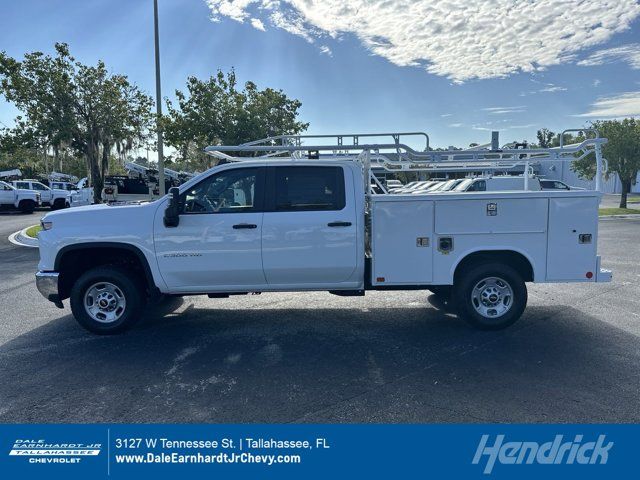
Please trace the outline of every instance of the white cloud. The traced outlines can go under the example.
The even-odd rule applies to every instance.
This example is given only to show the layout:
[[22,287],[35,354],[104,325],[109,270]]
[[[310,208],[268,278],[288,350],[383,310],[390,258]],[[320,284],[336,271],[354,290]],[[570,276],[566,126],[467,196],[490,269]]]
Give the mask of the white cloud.
[[483,108],[482,110],[492,115],[498,115],[516,113],[522,113],[526,111],[526,106],[515,106],[513,107],[495,107]]
[[640,69],[640,44],[636,43],[618,47],[600,50],[595,52],[585,59],[578,62],[578,65],[585,66],[597,66],[622,61],[628,63],[632,68],[637,70]]
[[564,91],[567,91],[567,88],[551,84],[548,84],[547,86],[543,88],[538,91],[540,93],[552,93]]
[[327,45],[323,45],[320,47],[320,51],[325,54],[331,57],[333,54],[332,50]]
[[640,116],[640,91],[628,92],[613,96],[605,97],[600,98],[591,105],[591,111],[576,116],[580,117],[601,118],[618,118]]
[[263,23],[260,19],[254,18],[252,18],[251,21],[251,25],[255,28],[262,31],[265,31],[265,27]]
[[602,80],[596,79],[593,82],[593,86],[596,87],[600,86],[602,82],[600,81]]
[[574,60],[579,51],[602,44],[615,33],[628,29],[632,21],[640,15],[640,4],[635,0],[546,0],[517,1],[509,0],[395,0],[205,0],[211,11],[212,19],[217,21],[224,17],[243,22],[252,17],[257,17],[312,43],[349,34],[356,36],[367,49],[399,66],[419,66],[434,74],[444,76],[455,82],[507,76],[519,72],[538,72],[550,66]]
[[449,124],[448,127],[455,128],[459,128],[463,126],[465,126],[461,123],[451,123],[453,124]]
[[444,114],[442,114],[441,117],[444,118],[450,117],[454,114],[448,113]]

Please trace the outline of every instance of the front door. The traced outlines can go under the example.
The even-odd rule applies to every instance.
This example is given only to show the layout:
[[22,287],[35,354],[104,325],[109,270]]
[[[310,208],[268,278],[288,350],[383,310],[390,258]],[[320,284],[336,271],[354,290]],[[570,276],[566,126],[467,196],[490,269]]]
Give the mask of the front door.
[[262,243],[264,272],[269,285],[295,285],[299,286],[325,284],[335,285],[352,280],[357,264],[357,223],[352,173],[340,166],[301,166],[276,166],[268,168],[267,183],[266,210],[264,214]]
[[0,204],[5,205],[9,205],[14,203],[15,199],[15,194],[13,189],[6,184],[0,183]]
[[163,225],[161,211],[156,219],[155,243],[158,266],[163,278],[172,291],[203,292],[221,290],[232,291],[245,289],[265,284],[261,254],[261,241],[263,218],[262,208],[264,177],[264,168],[250,167],[239,168],[235,167],[218,171],[182,193],[180,221],[178,227],[168,228]]

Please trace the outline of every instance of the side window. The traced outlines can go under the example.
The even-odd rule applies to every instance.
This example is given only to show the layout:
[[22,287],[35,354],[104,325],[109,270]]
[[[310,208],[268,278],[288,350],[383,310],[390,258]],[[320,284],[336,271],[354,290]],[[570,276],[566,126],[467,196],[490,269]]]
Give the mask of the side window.
[[486,182],[485,180],[481,180],[477,182],[476,187],[476,191],[486,191]]
[[312,167],[303,166],[299,167],[275,167],[275,211],[303,211],[326,210],[341,210],[345,207],[344,173],[342,167]]
[[29,183],[27,182],[16,182],[16,188],[21,189],[29,189]]
[[212,213],[238,213],[255,211],[255,197],[258,175],[258,168],[243,168],[222,171],[205,179],[181,195],[182,213],[189,214]]
[[34,183],[32,184],[34,190],[43,191],[47,189],[43,184],[39,183]]

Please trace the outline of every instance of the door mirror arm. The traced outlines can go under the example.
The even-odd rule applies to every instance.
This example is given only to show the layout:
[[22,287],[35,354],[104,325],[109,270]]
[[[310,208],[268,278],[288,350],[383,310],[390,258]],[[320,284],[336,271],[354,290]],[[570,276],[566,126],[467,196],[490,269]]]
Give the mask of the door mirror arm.
[[165,227],[170,228],[179,226],[180,199],[180,192],[178,187],[173,187],[169,189],[169,201],[165,211],[163,220]]

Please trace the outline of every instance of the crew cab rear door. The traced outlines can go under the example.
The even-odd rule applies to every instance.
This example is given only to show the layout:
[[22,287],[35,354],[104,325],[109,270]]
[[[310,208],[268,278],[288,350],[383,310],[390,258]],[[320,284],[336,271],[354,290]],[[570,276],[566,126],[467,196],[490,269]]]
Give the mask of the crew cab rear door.
[[357,266],[357,228],[354,183],[351,170],[338,165],[275,165],[267,168],[267,177],[262,239],[263,269],[269,285],[294,285],[298,287],[318,285],[337,285],[350,280]]

